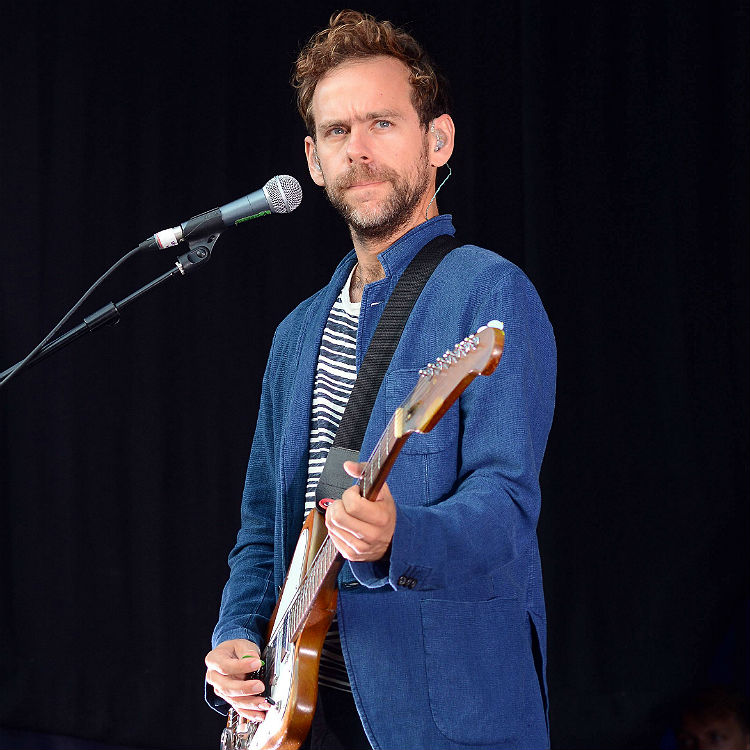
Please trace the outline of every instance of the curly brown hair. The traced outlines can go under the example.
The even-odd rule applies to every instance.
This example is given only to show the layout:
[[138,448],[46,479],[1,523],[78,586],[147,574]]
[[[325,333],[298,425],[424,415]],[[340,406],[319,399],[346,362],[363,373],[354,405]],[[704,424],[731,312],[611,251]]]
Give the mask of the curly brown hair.
[[394,57],[404,63],[410,71],[409,81],[412,87],[412,101],[422,125],[426,127],[432,119],[449,111],[449,97],[447,80],[437,69],[422,47],[410,34],[387,21],[378,21],[371,15],[352,10],[342,10],[332,15],[327,27],[313,35],[301,51],[296,61],[291,84],[297,89],[297,102],[299,111],[311,136],[315,139],[315,126],[312,110],[312,100],[317,83],[329,71],[344,62],[354,59],[363,59],[379,55]]

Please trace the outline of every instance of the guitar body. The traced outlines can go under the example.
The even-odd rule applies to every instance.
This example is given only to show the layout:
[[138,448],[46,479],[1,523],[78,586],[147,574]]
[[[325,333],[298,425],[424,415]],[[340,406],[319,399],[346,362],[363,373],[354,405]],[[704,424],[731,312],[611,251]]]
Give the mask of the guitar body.
[[[328,536],[323,517],[314,509],[308,516],[301,532],[283,589],[270,623],[266,647],[262,655],[266,666],[251,676],[264,682],[271,707],[259,726],[242,721],[232,708],[221,738],[221,750],[297,750],[309,733],[317,700],[319,663],[325,637],[335,614],[337,598],[336,579],[344,561]],[[420,371],[419,379],[410,395],[395,412],[367,462],[363,466],[359,485],[362,496],[374,501],[403,445],[413,432],[429,432],[477,374],[488,375],[494,371],[502,355],[505,337],[502,322],[493,320]]]
[[[324,640],[336,611],[337,591],[335,584],[340,564],[325,577],[299,636],[286,653],[279,653],[269,645],[261,655],[266,664],[257,677],[267,683],[266,694],[273,703],[261,725],[247,724],[246,731],[240,731],[240,719],[232,709],[222,737],[222,750],[296,750],[306,738],[310,728],[317,701],[319,663]],[[267,641],[270,645],[276,640],[291,605],[298,593],[327,534],[323,517],[314,509],[308,515],[297,543],[286,580],[269,625]]]

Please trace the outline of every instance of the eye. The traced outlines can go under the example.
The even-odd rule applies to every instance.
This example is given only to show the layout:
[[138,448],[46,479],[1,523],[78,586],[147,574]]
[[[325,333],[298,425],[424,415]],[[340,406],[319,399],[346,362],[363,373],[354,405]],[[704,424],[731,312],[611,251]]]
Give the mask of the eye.
[[325,137],[329,137],[333,136],[334,137],[342,135],[346,132],[344,128],[340,126],[336,126],[329,128],[325,133]]
[[376,128],[379,129],[386,129],[390,128],[393,124],[389,121],[387,120],[380,120],[376,122]]

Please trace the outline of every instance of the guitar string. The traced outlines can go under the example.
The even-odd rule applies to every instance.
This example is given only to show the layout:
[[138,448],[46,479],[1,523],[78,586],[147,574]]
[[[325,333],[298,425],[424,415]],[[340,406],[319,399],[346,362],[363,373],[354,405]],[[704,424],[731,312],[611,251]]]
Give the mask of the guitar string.
[[[334,561],[337,553],[330,537],[326,535],[301,585],[287,610],[288,615],[284,616],[285,621],[291,619],[289,630],[293,638],[298,631],[322,582]],[[365,465],[362,478],[365,479],[378,449],[385,449],[387,457],[392,449],[389,436],[394,435],[394,415]]]
[[[291,633],[293,638],[303,619],[321,580],[321,566],[327,573],[336,556],[336,550],[330,538],[327,534],[313,561],[310,570],[287,611],[293,613]],[[378,454],[377,472],[379,476],[382,462],[382,451],[384,447],[386,462],[398,439],[395,435],[395,412],[381,437],[366,463],[360,483],[363,495],[367,495],[367,478],[369,469],[370,487],[377,480],[372,480],[372,469],[376,451]],[[422,374],[407,400],[418,400],[432,383],[435,372],[428,377]],[[468,347],[462,349],[460,344],[455,347],[452,354],[459,359],[478,348],[472,336]],[[230,731],[236,731],[240,716],[230,708]],[[289,624],[286,614],[278,633],[283,634]],[[310,586],[310,572],[315,585]],[[448,361],[449,368],[456,364]],[[276,638],[272,638],[271,643],[275,644]],[[290,644],[284,637],[285,645]],[[406,401],[399,408],[403,408]]]
[[[308,572],[288,608],[282,624],[289,626],[292,638],[296,634],[322,581],[336,558],[335,547],[327,534],[312,563]],[[364,497],[380,475],[384,448],[386,462],[398,439],[395,435],[395,412],[366,463],[359,483]],[[420,400],[432,385],[434,376],[452,367],[478,346],[470,336],[464,348],[459,343],[450,354],[456,358],[456,362],[444,361],[439,370],[429,375],[421,375],[410,395],[400,409],[410,400]],[[381,455],[378,464],[377,475],[373,477],[374,462],[377,452]]]
[[[301,585],[287,610],[284,620],[289,620],[289,629],[293,638],[297,632],[308,611],[310,605],[316,594],[320,584],[328,571],[336,556],[331,538],[327,534]],[[380,451],[381,465],[384,450],[386,461],[397,441],[395,434],[395,413],[389,421],[387,427],[365,465],[360,484],[363,496],[367,496],[369,489],[374,482],[372,478],[372,471],[376,454]],[[412,392],[412,398],[420,394],[426,387],[431,378],[421,377],[417,384]]]

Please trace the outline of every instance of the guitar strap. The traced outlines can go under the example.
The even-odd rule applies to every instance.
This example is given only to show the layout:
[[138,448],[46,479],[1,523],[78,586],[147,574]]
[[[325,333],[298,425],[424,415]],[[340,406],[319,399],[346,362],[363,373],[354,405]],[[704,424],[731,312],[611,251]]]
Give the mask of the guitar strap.
[[401,276],[384,309],[360,368],[352,391],[327,458],[316,489],[316,507],[323,514],[331,498],[341,497],[342,492],[353,485],[353,480],[343,469],[343,461],[357,461],[364,436],[381,383],[394,354],[409,316],[424,286],[445,255],[461,244],[452,235],[440,235],[426,244],[412,260]]

